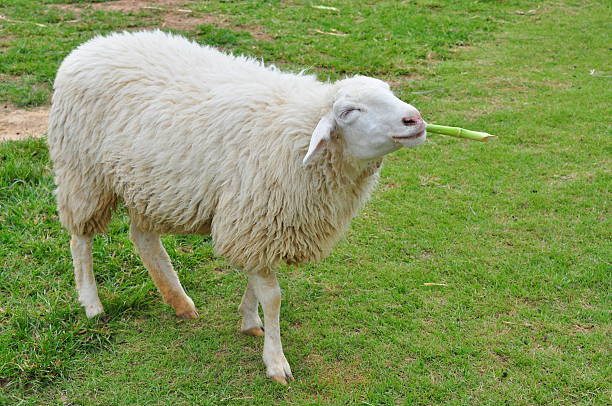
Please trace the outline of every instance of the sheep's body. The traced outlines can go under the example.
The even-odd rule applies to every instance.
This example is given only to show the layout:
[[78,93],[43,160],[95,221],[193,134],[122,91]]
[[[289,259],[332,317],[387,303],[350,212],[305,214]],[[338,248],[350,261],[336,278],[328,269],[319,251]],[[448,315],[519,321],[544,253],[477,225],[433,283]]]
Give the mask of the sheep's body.
[[333,85],[317,82],[314,77],[284,73],[247,58],[231,56],[161,32],[153,32],[97,38],[81,46],[62,63],[56,79],[49,131],[49,143],[56,174],[58,204],[61,221],[71,232],[79,234],[103,231],[116,201],[122,199],[133,220],[144,230],[162,233],[211,233],[216,251],[236,265],[250,268],[274,265],[283,260],[292,263],[316,260],[327,254],[369,194],[376,181],[380,160],[365,168],[357,168],[343,158],[341,149],[325,151],[329,156],[324,165],[305,170],[301,163],[313,129],[326,109],[331,107]]
[[[157,31],[96,37],[68,55],[58,71],[50,116],[48,140],[55,173],[60,221],[72,233],[71,248],[79,297],[89,318],[104,311],[97,292],[92,263],[92,235],[104,230],[117,203],[122,201],[129,211],[131,239],[166,302],[174,308],[178,316],[189,318],[198,316],[193,302],[185,293],[158,236],[165,233],[211,234],[216,251],[247,271],[249,280],[240,308],[243,333],[265,337],[263,356],[269,376],[283,383],[293,376],[282,350],[279,325],[280,291],[273,268],[281,261],[293,264],[316,260],[326,255],[369,195],[376,182],[383,155],[404,146],[417,146],[425,140],[424,124],[415,108],[396,98],[384,82],[360,76],[331,84],[318,82],[313,76],[284,73],[248,58],[229,56],[209,47],[202,47],[184,39]],[[265,316],[265,333],[257,310],[260,303]]]

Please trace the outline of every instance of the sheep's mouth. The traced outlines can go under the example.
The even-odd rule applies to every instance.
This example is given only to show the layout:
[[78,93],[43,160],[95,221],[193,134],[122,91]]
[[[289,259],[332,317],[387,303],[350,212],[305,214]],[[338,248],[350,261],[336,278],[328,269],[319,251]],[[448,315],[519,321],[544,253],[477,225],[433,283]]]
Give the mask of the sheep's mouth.
[[425,135],[425,130],[424,130],[417,133],[411,135],[405,136],[396,136],[392,137],[393,139],[398,140],[407,140],[416,139],[421,137]]

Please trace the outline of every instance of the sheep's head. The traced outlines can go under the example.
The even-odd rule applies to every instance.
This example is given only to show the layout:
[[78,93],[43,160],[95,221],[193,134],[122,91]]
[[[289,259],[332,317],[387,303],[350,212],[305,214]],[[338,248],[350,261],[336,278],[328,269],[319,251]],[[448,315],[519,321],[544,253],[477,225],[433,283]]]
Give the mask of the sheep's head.
[[352,78],[341,80],[334,85],[336,94],[332,109],[319,122],[312,135],[308,151],[303,161],[305,165],[312,160],[325,146],[331,139],[331,135],[335,130],[343,139],[348,153],[356,159],[363,160],[372,160],[403,147],[414,147],[423,143],[426,138],[425,123],[417,109],[397,98],[391,91],[387,83],[370,77],[358,76]]

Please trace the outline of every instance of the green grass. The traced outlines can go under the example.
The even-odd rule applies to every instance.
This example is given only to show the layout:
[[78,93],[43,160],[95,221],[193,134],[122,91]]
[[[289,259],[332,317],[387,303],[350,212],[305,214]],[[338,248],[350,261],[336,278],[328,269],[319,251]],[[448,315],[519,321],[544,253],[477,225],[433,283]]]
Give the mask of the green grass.
[[[393,83],[398,95],[418,107],[428,121],[490,132],[501,138],[485,144],[432,135],[426,145],[387,156],[379,190],[330,257],[316,264],[280,270],[284,299],[281,324],[286,354],[297,380],[287,388],[268,382],[261,359],[262,341],[237,334],[240,319],[236,310],[245,282],[243,275],[214,254],[208,238],[169,235],[163,239],[184,284],[202,314],[198,320],[180,322],[162,302],[129,242],[125,214],[116,215],[108,234],[96,237],[93,257],[106,316],[87,321],[75,298],[67,235],[58,224],[45,141],[0,143],[0,404],[360,404],[364,405],[471,404],[608,404],[610,400],[611,285],[610,144],[610,7],[605,1],[455,1],[365,2],[363,6],[346,1],[313,2],[339,8],[338,12],[313,9],[310,2],[212,1],[189,5],[199,13],[210,12],[225,20],[224,26],[201,25],[185,35],[293,69],[312,67],[323,79],[361,72],[382,77]],[[158,12],[119,13],[90,10],[82,14],[85,22],[67,23],[75,17],[35,1],[0,1],[0,13],[13,20],[40,22],[47,27],[0,21],[0,76],[0,99],[24,106],[47,103],[54,71],[70,49],[98,32],[154,25],[164,17]],[[337,37],[314,30],[349,34]]]
[[[496,1],[448,1],[422,0],[407,2],[388,0],[362,4],[347,0],[325,2],[329,6],[337,7],[338,11],[315,9],[310,1],[261,1],[204,1],[187,4],[195,16],[212,16],[218,25],[207,23],[194,26],[192,30],[179,32],[199,41],[274,62],[279,65],[300,70],[306,68],[316,71],[324,78],[336,78],[340,75],[361,73],[409,81],[410,76],[428,69],[427,60],[449,57],[450,48],[488,37],[490,32],[503,23],[516,18],[516,9],[528,7],[529,1],[515,0],[501,3]],[[0,0],[0,14],[15,22],[0,20],[2,55],[0,62],[0,79],[11,79],[0,81],[0,98],[21,106],[33,106],[47,103],[55,73],[62,59],[79,44],[95,35],[118,30],[129,30],[160,27],[164,20],[164,11],[152,9],[140,9],[127,13],[85,7],[77,11],[53,7],[54,3],[66,3],[60,0]],[[69,1],[80,4],[86,1]]]

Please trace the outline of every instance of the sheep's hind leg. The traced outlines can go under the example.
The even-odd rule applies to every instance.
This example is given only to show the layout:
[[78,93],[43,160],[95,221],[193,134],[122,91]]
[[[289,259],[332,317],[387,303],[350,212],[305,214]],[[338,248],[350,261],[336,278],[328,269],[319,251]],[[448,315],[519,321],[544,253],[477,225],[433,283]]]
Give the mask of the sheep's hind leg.
[[196,308],[191,298],[186,294],[181,285],[177,275],[172,266],[170,259],[161,242],[159,234],[141,231],[132,223],[130,229],[131,238],[146,268],[153,279],[165,302],[175,309],[177,316],[181,318],[194,318],[198,316]]
[[253,289],[257,298],[262,305],[264,315],[265,331],[264,340],[263,359],[267,369],[267,375],[274,381],[284,384],[293,379],[290,367],[283,352],[280,334],[280,327],[279,323],[281,300],[281,293],[276,276],[272,270],[266,273],[253,273],[249,275],[250,282],[252,282]]
[[264,336],[263,325],[258,313],[258,301],[253,287],[253,283],[250,277],[238,310],[242,315],[241,331],[243,334],[260,337]]
[[75,278],[79,301],[84,308],[88,318],[91,318],[103,312],[104,310],[99,298],[95,278],[93,272],[92,239],[92,235],[79,235],[73,234],[70,244],[74,267]]

